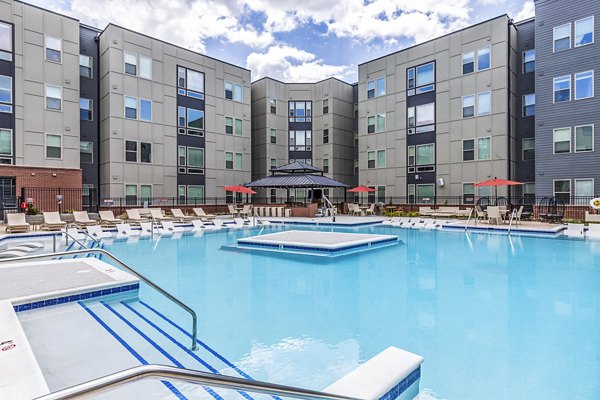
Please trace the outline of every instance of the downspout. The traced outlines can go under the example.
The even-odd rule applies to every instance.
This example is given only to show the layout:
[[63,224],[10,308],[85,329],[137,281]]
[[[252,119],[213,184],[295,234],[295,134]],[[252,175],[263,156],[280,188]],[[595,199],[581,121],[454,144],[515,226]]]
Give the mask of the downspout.
[[[512,116],[511,101],[512,97],[511,78],[511,52],[512,48],[511,43],[511,26],[514,26],[513,20],[509,18],[507,27],[508,31],[507,62],[508,62],[507,75],[508,92],[507,101],[507,133],[508,137],[507,162],[507,179],[512,180],[511,172],[512,154]],[[511,199],[512,192],[511,187],[507,185],[509,204],[512,204]]]

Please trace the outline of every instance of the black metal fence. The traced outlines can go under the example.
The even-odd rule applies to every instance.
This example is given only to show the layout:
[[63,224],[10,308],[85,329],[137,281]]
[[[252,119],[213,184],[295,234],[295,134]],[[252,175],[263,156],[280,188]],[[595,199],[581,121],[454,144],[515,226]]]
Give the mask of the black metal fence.
[[46,188],[24,187],[21,190],[20,201],[30,205],[39,212],[52,211],[66,212],[84,210],[90,212],[97,212],[98,200],[96,190],[92,188]]

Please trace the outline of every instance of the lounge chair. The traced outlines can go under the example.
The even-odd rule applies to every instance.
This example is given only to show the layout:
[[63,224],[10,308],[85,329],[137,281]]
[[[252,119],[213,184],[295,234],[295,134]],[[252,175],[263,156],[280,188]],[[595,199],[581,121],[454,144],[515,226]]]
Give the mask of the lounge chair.
[[173,221],[163,221],[161,224],[164,232],[169,232],[174,233],[181,232],[185,231],[183,227],[175,226]]
[[68,240],[74,239],[79,241],[87,239],[86,238],[86,236],[80,232],[78,228],[68,228],[66,231],[68,234],[69,235],[67,240],[70,241]]
[[184,221],[190,221],[196,218],[193,216],[189,216],[184,214],[181,209],[171,209],[171,213],[173,216],[175,218],[183,222]]
[[9,247],[5,250],[13,251],[17,251],[21,252],[28,253],[35,251],[39,250],[38,249],[32,248],[22,245],[17,245],[19,246]]
[[569,223],[568,225],[567,223],[567,229],[564,231],[564,235],[573,238],[584,238],[584,224],[579,224]]
[[97,221],[93,220],[90,219],[88,214],[87,211],[74,211],[73,213],[75,224],[80,227],[85,227],[90,226],[97,225]]
[[202,208],[193,208],[193,211],[197,217],[199,217],[202,219],[207,219],[205,220],[216,218],[216,215],[212,214],[206,214]]
[[167,217],[163,214],[162,209],[150,209],[150,212],[151,216],[154,220],[162,222],[163,221],[171,221],[174,219],[170,217]]
[[436,229],[441,229],[442,225],[441,226],[441,221],[434,219],[434,220],[426,222],[424,226],[422,227],[425,229],[431,230]]
[[60,214],[57,212],[43,212],[43,216],[44,222],[42,225],[42,230],[59,230],[65,228],[67,224],[60,219]]
[[594,224],[592,223],[588,225],[588,228],[586,236],[586,237],[592,239],[600,240],[600,224]]
[[436,211],[430,208],[432,207],[426,206],[428,207],[419,207],[419,212],[420,216],[431,216]]
[[117,231],[119,236],[120,235],[129,237],[134,236],[139,236],[142,232],[138,230],[133,230],[129,224],[125,223],[121,223],[116,225]]
[[251,205],[244,205],[242,211],[241,209],[240,214],[242,218],[250,216],[253,206]]
[[389,220],[387,220],[380,222],[384,225],[391,225],[398,224],[400,221],[400,217],[393,217]]
[[518,210],[515,216],[515,224],[517,225],[522,223],[522,221],[521,219],[524,208],[525,207],[521,205]]
[[147,222],[149,218],[142,217],[139,213],[138,209],[128,209],[126,211],[128,219],[131,222],[140,223]]
[[207,230],[213,230],[220,229],[213,225],[206,225],[200,220],[193,220],[191,221],[193,226],[192,231],[195,232]]
[[10,258],[21,257],[25,256],[29,254],[29,252],[20,251],[16,250],[7,250],[5,251],[1,251],[0,254],[0,258]]
[[45,247],[45,245],[41,243],[37,242],[27,242],[23,243],[19,243],[18,247],[25,247],[33,249],[41,249]]
[[218,229],[222,228],[224,225],[223,221],[221,219],[217,219],[217,218],[213,220],[213,222],[214,226]]
[[99,211],[100,220],[100,224],[104,226],[114,226],[118,224],[122,224],[124,220],[115,217],[112,211]]
[[234,218],[235,227],[240,228],[247,226],[246,220],[245,222],[242,218]]
[[26,222],[25,215],[24,213],[10,213],[6,214],[7,219],[6,224],[6,233],[27,232],[30,228],[30,224]]
[[238,212],[234,206],[235,205],[229,204],[228,205],[228,212],[232,215],[230,216],[235,217],[238,213]]
[[112,233],[103,231],[102,227],[97,225],[95,226],[88,226],[86,229],[88,234],[96,239],[98,239],[112,237]]
[[413,229],[423,229],[426,225],[431,223],[434,220],[427,218],[420,218],[422,219],[417,219],[410,227]]
[[491,221],[494,220],[495,224],[502,224],[502,218],[499,206],[488,206],[487,209],[487,220],[488,224],[491,224]]
[[[141,231],[141,235],[151,235],[152,233],[152,227],[153,223],[149,222],[141,222],[140,225]],[[158,225],[154,225],[154,233],[156,234],[160,234],[164,233],[164,230],[160,227]]]

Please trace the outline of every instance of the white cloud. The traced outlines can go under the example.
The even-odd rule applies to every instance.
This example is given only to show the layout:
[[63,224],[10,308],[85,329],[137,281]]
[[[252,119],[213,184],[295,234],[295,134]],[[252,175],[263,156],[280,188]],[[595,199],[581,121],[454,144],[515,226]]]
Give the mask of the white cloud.
[[517,21],[521,21],[535,16],[535,8],[534,1],[532,0],[527,0],[523,5],[523,6],[519,12],[514,16],[514,20]]
[[267,76],[287,82],[313,82],[332,77],[343,79],[354,73],[353,69],[349,66],[343,65],[330,65],[317,58],[314,54],[291,46],[281,45],[276,45],[268,48],[267,52],[261,53],[252,53],[248,55],[246,62],[246,67],[252,70],[254,80]]

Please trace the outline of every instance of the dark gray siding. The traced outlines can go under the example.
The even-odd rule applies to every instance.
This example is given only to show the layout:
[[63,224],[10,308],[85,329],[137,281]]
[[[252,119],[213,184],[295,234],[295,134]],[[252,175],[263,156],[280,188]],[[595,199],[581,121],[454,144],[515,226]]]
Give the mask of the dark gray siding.
[[[595,178],[594,193],[600,192],[600,153],[597,148],[600,123],[600,101],[598,79],[600,72],[600,49],[598,41],[600,30],[600,2],[596,0],[581,0],[570,2],[551,0],[536,0],[536,32],[535,37],[536,61],[536,195],[553,195],[553,179],[571,179],[572,195],[574,184],[573,179],[584,178]],[[553,104],[553,78],[574,73],[595,69],[595,98]],[[577,48],[573,48],[553,54],[553,27],[570,22],[572,26],[572,44],[573,42],[573,21],[595,14],[595,43]],[[572,127],[584,124],[594,124],[595,128],[594,137],[596,148],[593,152],[583,153],[574,153],[574,136],[572,132],[571,153],[553,154],[553,128]]]
[[93,100],[93,121],[80,121],[80,140],[93,142],[93,163],[81,163],[82,175],[82,184],[92,184],[97,191],[99,184],[99,119],[100,115],[99,110],[99,60],[98,43],[95,39],[100,31],[86,26],[80,25],[80,54],[93,57],[93,67],[92,78],[80,77],[80,97]]
[[[354,104],[358,105],[358,83],[354,83],[352,88],[353,100],[353,108]],[[353,133],[357,133],[359,129],[358,124],[358,116],[354,114],[353,125]],[[354,173],[352,182],[351,186],[355,187],[359,185],[359,178],[358,173]],[[354,160],[358,160],[359,158],[358,146],[355,145],[353,149],[353,156]],[[354,172],[354,167],[353,170]]]
[[[535,116],[523,117],[523,105],[522,103],[523,95],[534,93],[535,89],[535,72],[528,73],[524,73],[523,68],[523,52],[535,48],[535,20],[530,20],[516,25],[517,31],[517,47],[516,92],[515,129],[515,136],[516,140],[515,147],[515,159],[516,173],[515,180],[522,182],[535,182],[535,160],[525,161],[523,159],[522,143],[523,139],[535,137]],[[518,194],[521,188],[516,188]]]

